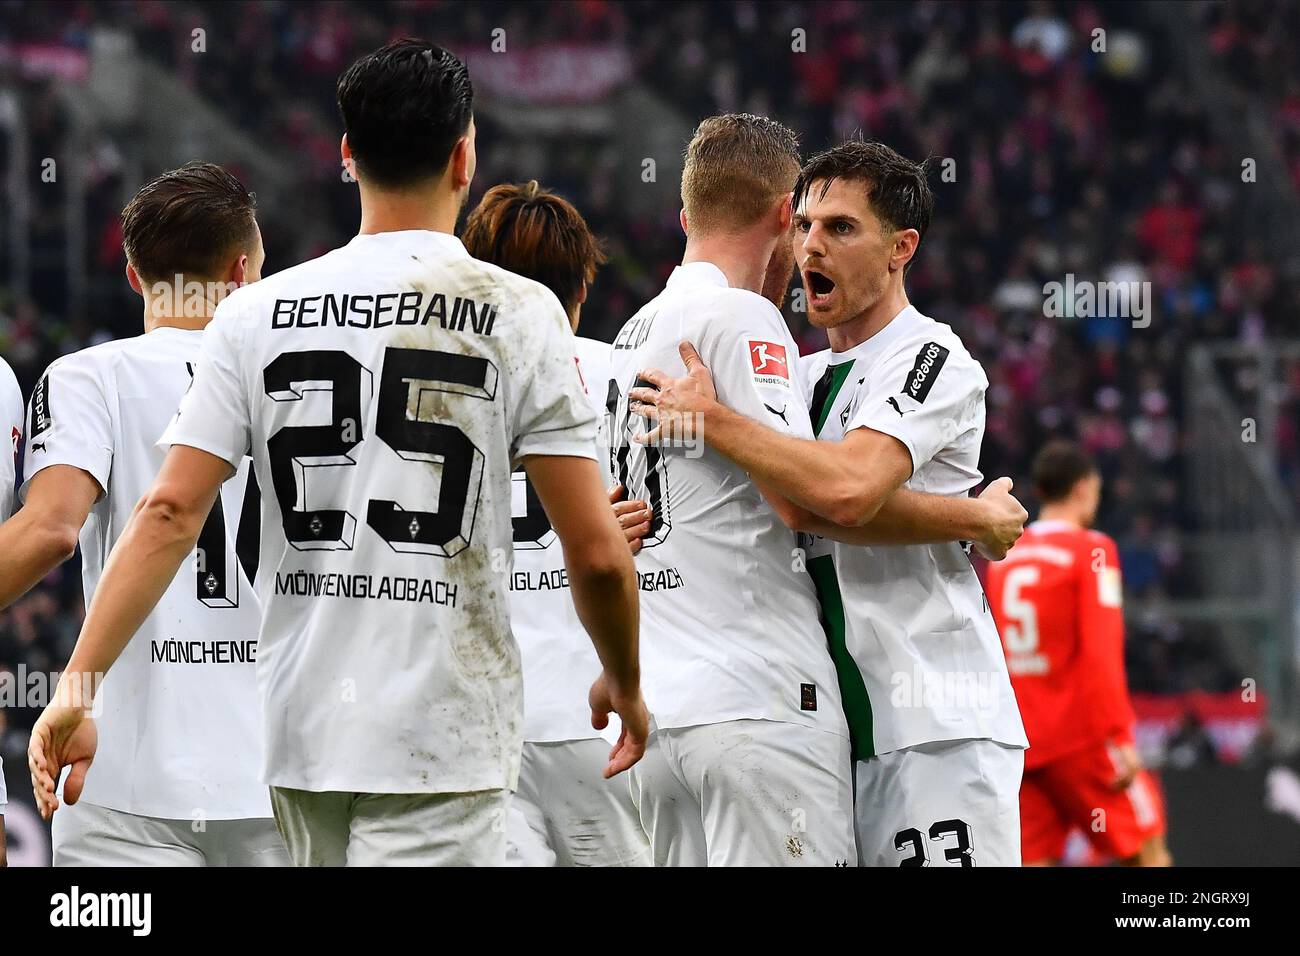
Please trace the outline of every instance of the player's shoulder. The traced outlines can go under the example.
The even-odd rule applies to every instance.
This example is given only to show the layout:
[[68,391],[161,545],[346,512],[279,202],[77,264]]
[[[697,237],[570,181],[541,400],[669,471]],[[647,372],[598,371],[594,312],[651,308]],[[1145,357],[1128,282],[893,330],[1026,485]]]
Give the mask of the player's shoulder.
[[1117,542],[1110,535],[1095,529],[1081,529],[1080,539],[1082,544],[1090,550],[1099,548],[1108,553],[1114,554],[1118,552]]
[[909,387],[942,381],[959,383],[964,387],[983,390],[988,384],[987,377],[980,363],[973,357],[956,331],[950,326],[921,313],[912,306],[900,318],[904,323],[891,338],[882,360],[889,365],[907,366]]
[[62,355],[50,363],[44,375],[58,375],[62,373],[76,373],[87,374],[97,378],[105,376],[122,358],[146,347],[147,335],[143,334],[105,341]]
[[575,336],[574,341],[575,351],[580,362],[587,363],[608,365],[612,354],[612,344],[581,336]]
[[898,320],[902,322],[901,328],[891,341],[890,352],[896,355],[911,355],[919,348],[933,343],[944,351],[946,361],[952,361],[956,364],[979,364],[971,355],[960,336],[951,326],[923,314],[910,306]]

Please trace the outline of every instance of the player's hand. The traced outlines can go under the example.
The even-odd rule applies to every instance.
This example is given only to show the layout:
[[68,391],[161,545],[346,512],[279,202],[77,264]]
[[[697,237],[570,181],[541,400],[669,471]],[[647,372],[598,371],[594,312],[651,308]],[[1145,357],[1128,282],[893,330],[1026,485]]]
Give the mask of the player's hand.
[[1011,493],[1013,485],[1012,478],[1002,477],[991,483],[978,498],[986,505],[985,534],[975,543],[979,552],[990,560],[997,561],[1003,559],[1014,544],[1023,533],[1028,514],[1021,504]]
[[681,342],[679,350],[688,375],[676,379],[657,369],[644,370],[638,375],[639,380],[650,383],[650,387],[639,385],[629,391],[630,409],[656,426],[642,434],[634,435],[633,440],[642,445],[665,444],[673,440],[690,440],[700,433],[703,417],[716,403],[717,396],[711,374],[690,342]]
[[638,500],[623,500],[626,493],[625,487],[621,484],[616,484],[609,489],[608,493],[614,514],[625,535],[633,555],[638,554],[642,547],[642,539],[649,533],[653,516],[652,510],[646,501]]
[[87,773],[93,761],[97,746],[97,730],[86,706],[64,704],[67,694],[62,694],[42,712],[33,729],[28,746],[28,763],[35,798],[42,818],[48,822],[60,804],[56,791],[59,777],[64,767],[71,766],[71,771],[64,785],[64,799],[69,804],[75,804],[80,797]]
[[1115,757],[1117,768],[1116,777],[1112,785],[1116,791],[1123,791],[1131,785],[1144,767],[1136,748],[1132,743],[1112,744],[1110,748]]
[[619,740],[611,750],[603,775],[607,779],[630,768],[644,755],[649,732],[649,715],[638,685],[630,689],[620,688],[607,672],[603,672],[592,685],[589,695],[593,729],[602,730],[608,725],[610,712],[617,712],[623,724]]

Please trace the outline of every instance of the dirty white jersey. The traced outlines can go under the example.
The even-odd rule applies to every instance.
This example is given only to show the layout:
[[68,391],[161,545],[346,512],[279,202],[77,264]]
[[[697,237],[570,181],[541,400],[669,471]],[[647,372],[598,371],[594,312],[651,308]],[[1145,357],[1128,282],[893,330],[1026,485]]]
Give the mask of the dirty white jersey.
[[[603,667],[573,604],[562,547],[525,472],[518,468],[512,476],[512,511],[514,566],[510,579],[511,624],[522,658],[524,681],[524,740],[531,742],[549,742],[618,736],[619,716],[610,714],[610,725],[603,733],[591,727],[587,693]],[[596,447],[604,485],[612,484],[608,471],[608,438],[604,421],[611,345],[576,336],[573,345],[581,382],[598,424]]]
[[[929,742],[976,737],[1023,748],[1028,745],[1008,676],[1000,641],[984,592],[962,543],[866,547],[814,538],[808,562],[820,594],[857,759]],[[819,439],[838,441],[857,428],[870,428],[899,439],[911,457],[914,472],[904,486],[920,492],[964,497],[981,479],[978,462],[985,422],[986,375],[949,326],[934,321],[909,306],[871,338],[842,354],[825,350],[804,359],[803,376],[813,426]]]
[[812,437],[796,369],[798,351],[778,310],[758,294],[729,287],[725,275],[711,263],[699,262],[675,268],[664,291],[627,322],[614,342],[609,399],[613,471],[632,497],[650,502],[654,524],[637,559],[640,589],[642,678],[646,701],[661,729],[745,719],[763,719],[796,723],[843,735],[847,733],[826,637],[819,622],[815,592],[795,539],[743,470],[704,446],[647,448],[630,440],[651,426],[629,410],[627,396],[642,369],[657,368],[671,375],[685,374],[677,346],[685,339],[693,343],[711,372],[721,403],[793,436]]
[[[201,531],[194,555],[185,563],[105,678],[96,698],[99,748],[81,798],[89,803],[137,815],[182,820],[270,817],[268,793],[259,780],[261,757],[260,706],[255,674],[260,607],[251,579],[256,577],[257,493],[246,461],[236,458],[237,474],[225,483]],[[165,455],[155,444],[190,385],[204,332],[164,327],[136,337],[100,344],[52,362],[33,391],[27,424],[22,496],[37,473],[56,464],[79,468],[96,480],[102,492],[81,530],[83,592],[88,607],[106,561],[141,497],[152,487]]]
[[0,429],[3,433],[4,443],[0,447],[0,521],[7,520],[15,510],[16,498],[16,471],[24,421],[24,404],[19,386],[12,370],[4,360],[0,358]]
[[206,333],[201,367],[165,442],[199,448],[233,463],[251,451],[263,498],[259,583],[264,609],[259,658],[266,725],[265,783],[312,792],[445,793],[515,787],[522,743],[522,686],[518,648],[510,630],[508,588],[512,559],[511,472],[527,455],[595,456],[596,417],[581,386],[568,319],[554,295],[540,284],[471,258],[454,235],[415,230],[358,236],[344,247],[245,287],[224,299]]
[[[23,403],[20,389],[12,370],[4,360],[0,358],[0,426],[9,442],[0,448],[0,521],[7,520],[14,511],[16,484],[16,466],[23,424]],[[6,803],[6,791],[3,770],[3,761],[0,759],[0,814],[3,814]]]

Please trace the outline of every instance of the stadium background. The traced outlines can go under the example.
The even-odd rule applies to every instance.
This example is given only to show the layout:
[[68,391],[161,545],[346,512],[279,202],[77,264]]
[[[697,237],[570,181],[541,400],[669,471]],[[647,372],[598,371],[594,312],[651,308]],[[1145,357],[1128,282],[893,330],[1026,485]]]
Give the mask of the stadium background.
[[[681,254],[677,191],[681,149],[699,118],[730,109],[770,114],[796,129],[808,154],[858,132],[930,161],[937,211],[908,284],[913,302],[960,333],[991,379],[982,471],[1011,475],[1032,514],[1026,471],[1033,452],[1049,435],[1074,435],[1101,461],[1107,486],[1098,526],[1118,539],[1125,578],[1129,677],[1141,718],[1139,745],[1168,790],[1173,855],[1184,864],[1300,862],[1299,686],[1300,309],[1300,6],[1289,3],[876,3],[438,2],[312,3],[0,2],[0,346],[27,395],[47,363],[67,352],[141,331],[141,304],[124,281],[118,212],[139,185],[157,172],[197,157],[230,165],[258,195],[269,274],[343,243],[356,231],[358,197],[340,168],[333,80],[355,56],[401,34],[426,36],[464,57],[476,86],[479,162],[471,203],[494,183],[535,178],[574,201],[610,252],[583,312],[583,334],[607,340],[658,289]],[[45,831],[32,814],[23,751],[37,709],[12,696],[65,662],[83,617],[79,567],[70,561],[0,619],[0,748],[10,786],[10,862],[40,864],[48,858]],[[1048,315],[1044,284],[1076,280],[1150,282],[1150,323],[1119,315]],[[804,352],[825,346],[790,296],[785,312]]]

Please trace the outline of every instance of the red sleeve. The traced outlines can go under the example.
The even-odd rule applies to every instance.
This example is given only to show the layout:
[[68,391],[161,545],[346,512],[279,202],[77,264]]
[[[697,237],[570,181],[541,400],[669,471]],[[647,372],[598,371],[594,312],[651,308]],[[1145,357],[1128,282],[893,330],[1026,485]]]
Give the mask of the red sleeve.
[[1081,677],[1089,682],[1089,717],[1097,731],[1112,734],[1130,729],[1135,720],[1128,693],[1124,660],[1124,629],[1122,599],[1122,580],[1117,545],[1106,535],[1094,532],[1083,536],[1082,555],[1077,563],[1079,623],[1081,656],[1087,663],[1080,670]]

